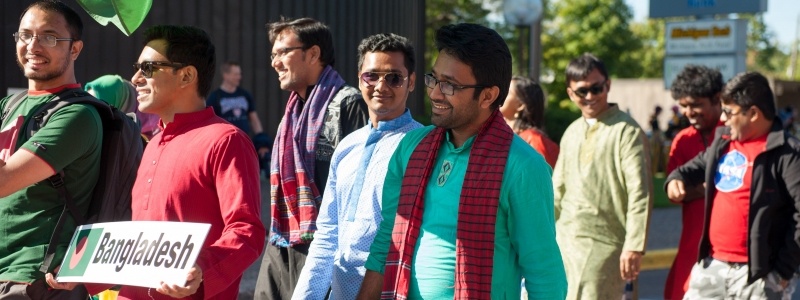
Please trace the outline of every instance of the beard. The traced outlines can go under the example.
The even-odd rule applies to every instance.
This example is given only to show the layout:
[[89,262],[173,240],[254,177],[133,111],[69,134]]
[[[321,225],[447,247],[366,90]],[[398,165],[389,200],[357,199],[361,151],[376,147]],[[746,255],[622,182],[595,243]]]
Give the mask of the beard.
[[39,81],[46,81],[54,79],[64,74],[69,66],[69,60],[65,60],[63,64],[59,66],[56,66],[56,70],[42,70],[34,71],[25,69],[25,67],[17,56],[17,64],[23,72],[25,77],[30,80]]

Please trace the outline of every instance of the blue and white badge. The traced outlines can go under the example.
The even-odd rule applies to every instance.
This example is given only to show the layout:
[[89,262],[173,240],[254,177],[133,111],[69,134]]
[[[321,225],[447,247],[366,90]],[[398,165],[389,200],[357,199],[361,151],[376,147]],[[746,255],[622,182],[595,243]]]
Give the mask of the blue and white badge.
[[730,192],[742,187],[745,174],[746,174],[748,164],[747,159],[742,153],[736,150],[732,150],[722,157],[715,176],[715,183],[717,190],[724,192]]

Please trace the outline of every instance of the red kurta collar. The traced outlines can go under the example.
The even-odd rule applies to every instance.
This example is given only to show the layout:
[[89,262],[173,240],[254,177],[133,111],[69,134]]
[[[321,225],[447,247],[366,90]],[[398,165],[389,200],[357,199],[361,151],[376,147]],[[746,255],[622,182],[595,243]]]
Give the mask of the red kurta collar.
[[182,128],[188,125],[198,122],[206,120],[215,116],[215,113],[212,107],[207,107],[204,109],[199,111],[187,113],[176,113],[173,118],[172,122],[165,124],[160,119],[159,126],[162,130],[162,141],[168,141],[176,135],[182,132]]

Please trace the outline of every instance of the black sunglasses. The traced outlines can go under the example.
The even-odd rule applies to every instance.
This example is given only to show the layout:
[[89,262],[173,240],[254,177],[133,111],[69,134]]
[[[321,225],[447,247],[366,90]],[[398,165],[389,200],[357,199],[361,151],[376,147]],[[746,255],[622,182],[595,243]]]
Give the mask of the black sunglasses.
[[161,67],[170,67],[178,69],[187,66],[182,63],[178,63],[162,61],[144,61],[140,63],[134,63],[133,66],[136,71],[142,70],[142,75],[146,78],[151,78],[154,70],[154,66]]
[[402,87],[404,82],[408,79],[408,76],[403,77],[402,74],[395,72],[365,72],[360,75],[361,80],[368,86],[376,86],[381,79],[382,78],[389,87],[394,88],[398,88]]
[[597,95],[603,93],[605,89],[606,85],[606,81],[603,82],[586,88],[570,89],[578,96],[582,98],[584,98],[590,93],[593,95]]

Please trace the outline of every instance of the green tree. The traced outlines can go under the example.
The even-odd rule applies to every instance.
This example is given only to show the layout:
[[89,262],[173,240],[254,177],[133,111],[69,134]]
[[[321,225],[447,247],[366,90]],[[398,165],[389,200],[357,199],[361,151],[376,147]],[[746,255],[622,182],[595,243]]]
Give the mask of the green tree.
[[745,14],[740,16],[748,20],[748,29],[747,46],[748,52],[747,65],[747,69],[760,72],[767,75],[780,78],[786,77],[785,72],[785,68],[789,63],[789,57],[786,53],[782,52],[774,32],[768,27],[763,18],[763,14]]
[[542,39],[543,55],[543,68],[553,75],[553,82],[546,86],[549,93],[546,115],[546,130],[549,136],[558,141],[569,123],[579,116],[579,112],[567,96],[564,72],[570,60],[586,52],[590,52],[605,62],[610,76],[627,78],[638,77],[644,74],[642,65],[633,54],[642,48],[642,43],[634,34],[628,22],[632,19],[632,11],[623,0],[562,0],[547,3]]
[[642,68],[639,78],[659,78],[663,77],[663,61],[665,53],[665,23],[664,19],[649,19],[643,22],[636,22],[631,24],[631,29],[636,39],[640,41],[642,46],[639,50],[631,52],[631,57],[634,61],[638,61]]

